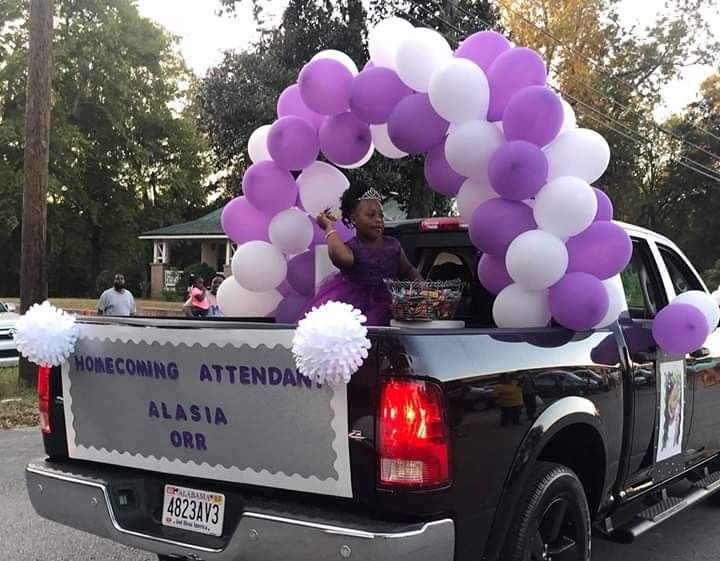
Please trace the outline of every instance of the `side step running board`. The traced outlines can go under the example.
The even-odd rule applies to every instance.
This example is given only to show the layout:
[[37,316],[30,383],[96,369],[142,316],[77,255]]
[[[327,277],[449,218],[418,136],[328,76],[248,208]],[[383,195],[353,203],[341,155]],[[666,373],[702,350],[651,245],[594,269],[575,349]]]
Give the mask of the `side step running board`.
[[691,484],[688,494],[678,497],[668,497],[638,513],[630,523],[614,530],[611,534],[612,539],[625,543],[631,543],[639,536],[655,527],[659,524],[712,494],[720,488],[720,471],[711,474]]

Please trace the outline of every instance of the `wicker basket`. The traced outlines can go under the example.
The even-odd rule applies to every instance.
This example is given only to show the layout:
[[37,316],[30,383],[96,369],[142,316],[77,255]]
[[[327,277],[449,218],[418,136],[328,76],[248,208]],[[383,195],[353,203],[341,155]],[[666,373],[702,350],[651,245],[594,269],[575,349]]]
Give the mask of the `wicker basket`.
[[420,321],[449,320],[453,319],[465,285],[461,280],[439,281],[402,281],[390,279],[384,279],[385,284],[392,296],[391,312],[394,319],[402,321]]

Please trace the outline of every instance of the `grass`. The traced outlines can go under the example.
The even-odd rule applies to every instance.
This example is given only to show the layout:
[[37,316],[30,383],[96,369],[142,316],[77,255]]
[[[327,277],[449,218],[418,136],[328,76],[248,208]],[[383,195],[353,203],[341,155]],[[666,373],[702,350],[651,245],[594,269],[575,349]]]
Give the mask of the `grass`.
[[37,413],[37,396],[35,388],[20,389],[18,382],[19,367],[0,367],[0,429],[7,429],[37,425],[39,421]]
[[[82,310],[88,308],[95,311],[97,305],[98,299],[66,298],[48,298],[53,305],[63,309]],[[180,315],[182,306],[182,302],[172,302],[161,300],[136,299],[136,306],[138,309],[145,308],[152,308],[168,310],[176,310]],[[15,297],[4,297],[0,296],[0,301],[13,303],[19,306],[19,298]]]

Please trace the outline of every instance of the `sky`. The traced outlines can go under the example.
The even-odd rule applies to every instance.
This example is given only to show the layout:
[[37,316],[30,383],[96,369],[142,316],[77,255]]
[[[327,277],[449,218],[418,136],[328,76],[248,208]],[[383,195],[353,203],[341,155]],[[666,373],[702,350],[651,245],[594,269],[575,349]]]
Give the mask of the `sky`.
[[[257,35],[252,17],[250,0],[240,3],[236,17],[215,15],[220,3],[216,0],[138,0],[138,7],[142,15],[156,21],[164,27],[181,38],[180,47],[184,58],[197,75],[203,76],[208,69],[222,61],[222,51],[230,49],[241,49],[251,44]],[[710,67],[697,65],[684,70],[682,78],[669,85],[664,92],[665,106],[656,112],[656,118],[661,119],[673,112],[677,112],[697,97],[700,84],[714,70]],[[661,11],[665,0],[623,0],[621,15],[626,26],[635,23],[641,26],[651,23],[657,13]],[[269,4],[268,15],[278,16],[286,4],[287,0],[272,0]],[[715,36],[720,36],[720,13],[713,13],[707,15],[716,31]]]

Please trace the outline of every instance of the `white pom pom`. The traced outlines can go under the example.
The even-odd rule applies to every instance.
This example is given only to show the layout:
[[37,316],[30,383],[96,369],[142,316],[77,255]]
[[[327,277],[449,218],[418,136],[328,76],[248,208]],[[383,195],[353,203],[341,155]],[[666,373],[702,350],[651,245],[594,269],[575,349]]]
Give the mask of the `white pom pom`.
[[313,308],[298,324],[293,341],[292,351],[298,368],[301,373],[320,384],[326,382],[331,385],[338,385],[349,382],[352,376],[362,365],[367,356],[371,343],[367,336],[367,328],[362,325],[366,320],[361,311],[341,302],[330,301],[318,308]]
[[53,306],[46,300],[41,304],[35,304],[19,319],[16,325],[13,336],[20,354],[32,362],[41,366],[45,365],[58,366],[65,362],[74,349],[79,333],[78,327],[75,323],[75,317]]

